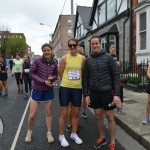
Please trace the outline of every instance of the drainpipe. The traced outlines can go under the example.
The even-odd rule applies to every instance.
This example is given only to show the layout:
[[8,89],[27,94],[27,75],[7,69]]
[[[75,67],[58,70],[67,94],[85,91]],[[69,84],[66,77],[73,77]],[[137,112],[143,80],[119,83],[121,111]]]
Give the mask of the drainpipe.
[[129,54],[129,65],[132,65],[132,53],[133,55],[132,50],[132,42],[133,44],[132,39],[132,34],[133,36],[132,31],[133,31],[132,28],[132,0],[130,0],[130,44],[129,51],[130,49]]
[[127,21],[128,21],[130,14],[129,4],[129,0],[127,2],[128,13],[127,17],[123,23],[123,72],[125,69],[125,26]]

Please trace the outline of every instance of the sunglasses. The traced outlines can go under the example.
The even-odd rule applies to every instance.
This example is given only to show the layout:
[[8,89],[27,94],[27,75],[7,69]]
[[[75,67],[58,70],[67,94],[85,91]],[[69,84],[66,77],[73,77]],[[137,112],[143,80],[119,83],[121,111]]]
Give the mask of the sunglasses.
[[68,44],[68,47],[71,48],[76,48],[77,46],[77,44]]

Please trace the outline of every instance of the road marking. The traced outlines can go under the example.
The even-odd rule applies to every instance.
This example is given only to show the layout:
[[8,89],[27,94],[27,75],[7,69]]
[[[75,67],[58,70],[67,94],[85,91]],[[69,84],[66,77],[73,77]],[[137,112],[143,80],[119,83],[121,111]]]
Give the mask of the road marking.
[[29,99],[24,112],[21,120],[17,131],[13,142],[10,150],[14,150],[19,137],[20,132],[25,118],[27,112],[28,106],[29,108],[30,99]]

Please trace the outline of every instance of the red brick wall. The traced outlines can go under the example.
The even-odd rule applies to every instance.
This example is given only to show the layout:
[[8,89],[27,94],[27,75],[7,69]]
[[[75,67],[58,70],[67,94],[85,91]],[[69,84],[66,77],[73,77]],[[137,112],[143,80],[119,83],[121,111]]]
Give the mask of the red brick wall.
[[138,0],[131,0],[131,9],[132,7],[131,12],[131,19],[132,17],[131,24],[131,29],[132,27],[131,33],[132,31],[131,36],[132,44],[131,48],[132,52],[132,63],[135,63],[136,61],[136,54],[135,56],[136,50],[136,14],[133,9],[133,8],[138,2]]

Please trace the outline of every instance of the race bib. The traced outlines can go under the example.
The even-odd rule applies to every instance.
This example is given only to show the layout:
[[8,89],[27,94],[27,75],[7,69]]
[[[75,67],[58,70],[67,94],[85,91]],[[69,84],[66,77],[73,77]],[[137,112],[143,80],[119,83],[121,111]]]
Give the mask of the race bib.
[[26,73],[29,73],[29,69],[24,69],[25,74]]
[[72,70],[68,71],[68,79],[71,80],[79,80],[80,78],[80,71],[78,70]]

